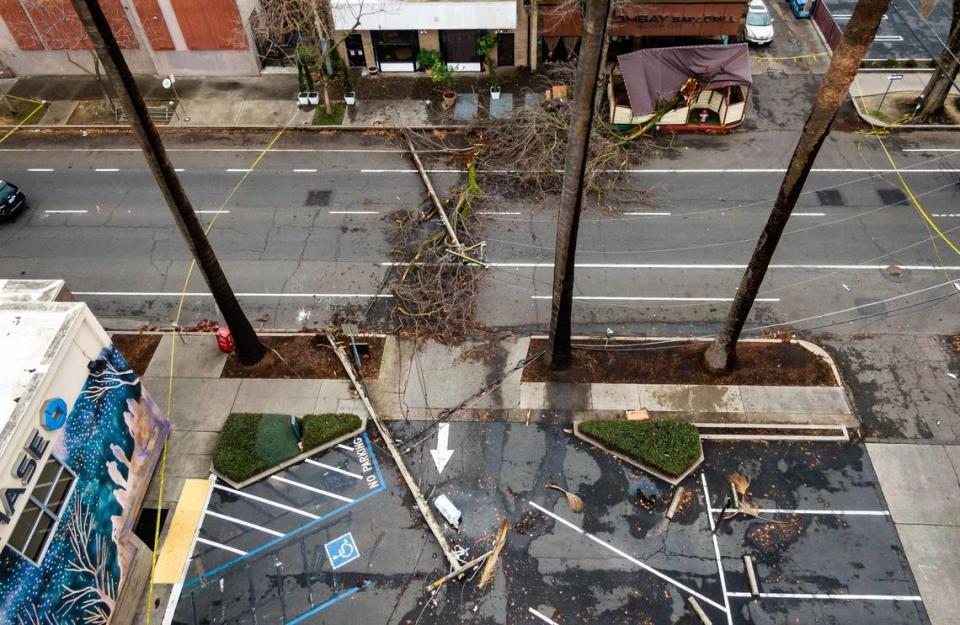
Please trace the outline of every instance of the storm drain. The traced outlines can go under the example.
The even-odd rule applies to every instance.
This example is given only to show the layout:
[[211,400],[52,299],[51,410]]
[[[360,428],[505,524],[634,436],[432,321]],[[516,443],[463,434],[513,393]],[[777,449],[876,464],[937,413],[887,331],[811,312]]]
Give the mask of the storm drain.
[[846,206],[846,202],[839,190],[835,189],[829,189],[825,190],[819,190],[815,192],[819,203],[822,206]]
[[884,206],[897,205],[907,205],[907,197],[902,190],[894,188],[882,188],[876,190]]
[[308,192],[305,206],[316,207],[327,207],[330,203],[332,195],[332,190],[312,190]]

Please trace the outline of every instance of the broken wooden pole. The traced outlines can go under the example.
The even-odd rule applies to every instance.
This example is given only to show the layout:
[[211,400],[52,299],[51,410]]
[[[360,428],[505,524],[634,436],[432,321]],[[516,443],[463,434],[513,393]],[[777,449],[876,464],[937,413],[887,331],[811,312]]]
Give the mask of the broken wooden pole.
[[448,218],[441,202],[414,147],[409,135],[405,135],[408,148],[416,166],[419,174],[425,186],[429,196],[436,209],[443,224],[446,229],[452,245],[459,250],[462,246],[451,223]]
[[461,576],[469,570],[478,566],[495,552],[491,550],[484,554],[458,567],[446,575],[427,585],[426,590],[431,591],[435,590],[445,583],[451,580]]
[[695,597],[689,595],[688,600],[691,607],[694,612],[699,618],[704,625],[712,625],[712,622],[697,601]]
[[682,497],[685,492],[685,488],[681,486],[675,490],[673,498],[669,507],[666,513],[666,517],[668,520],[672,520],[680,504]]
[[744,555],[743,558],[745,569],[749,584],[751,595],[756,598],[759,594],[759,589],[754,566],[751,555]]
[[412,495],[424,519],[434,535],[452,568],[459,568],[462,563],[449,546],[443,533],[417,483],[406,466],[399,451],[395,445],[391,434],[384,424],[375,410],[366,393],[364,386],[357,377],[350,359],[331,333],[326,336],[334,351],[348,375],[359,397],[377,428],[400,473]]

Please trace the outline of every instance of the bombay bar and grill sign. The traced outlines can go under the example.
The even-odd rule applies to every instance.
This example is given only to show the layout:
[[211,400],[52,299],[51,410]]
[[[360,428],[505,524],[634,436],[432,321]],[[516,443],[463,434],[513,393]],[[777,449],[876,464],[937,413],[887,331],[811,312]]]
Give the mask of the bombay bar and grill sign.
[[[615,6],[610,35],[614,37],[704,37],[735,36],[739,34],[746,14],[747,2],[668,2],[624,4]],[[556,37],[580,37],[583,19],[579,13],[544,6],[543,13],[543,36],[547,38]]]

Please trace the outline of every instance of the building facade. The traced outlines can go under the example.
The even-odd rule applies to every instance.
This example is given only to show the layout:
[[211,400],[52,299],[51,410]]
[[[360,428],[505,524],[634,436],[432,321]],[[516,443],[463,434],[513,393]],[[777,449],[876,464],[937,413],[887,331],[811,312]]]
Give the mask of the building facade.
[[[150,75],[253,76],[260,72],[257,50],[249,27],[249,17],[258,0],[100,0],[133,74]],[[89,42],[69,0],[0,0],[0,64],[17,76],[40,75],[90,74],[94,72],[93,57],[89,50]]]
[[170,427],[166,419],[85,304],[58,300],[64,291],[62,281],[0,281],[0,401],[0,623],[79,623],[124,625],[131,622],[150,571],[151,551],[134,533],[134,527]]

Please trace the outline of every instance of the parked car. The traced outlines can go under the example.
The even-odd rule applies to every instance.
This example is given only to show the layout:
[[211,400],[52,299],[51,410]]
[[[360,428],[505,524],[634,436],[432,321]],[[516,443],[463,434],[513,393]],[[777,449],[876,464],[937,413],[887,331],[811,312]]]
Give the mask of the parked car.
[[4,221],[13,219],[28,206],[24,193],[15,185],[6,181],[0,180],[0,221]]
[[745,26],[745,38],[747,42],[759,45],[766,45],[772,42],[774,36],[773,21],[768,9],[763,0],[751,0],[748,9]]

